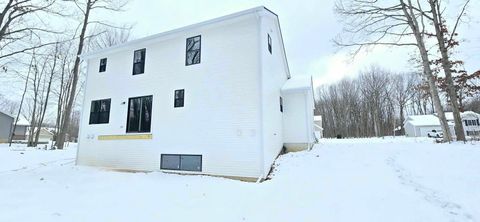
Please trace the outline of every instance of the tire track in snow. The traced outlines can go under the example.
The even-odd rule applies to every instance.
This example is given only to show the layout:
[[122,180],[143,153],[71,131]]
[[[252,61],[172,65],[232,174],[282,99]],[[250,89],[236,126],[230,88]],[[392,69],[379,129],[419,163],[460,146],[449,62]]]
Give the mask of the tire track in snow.
[[450,221],[457,221],[474,222],[476,221],[471,214],[465,211],[461,205],[452,201],[448,200],[447,198],[443,197],[441,193],[425,186],[415,180],[410,172],[398,164],[395,157],[390,157],[386,159],[387,166],[388,164],[395,172],[403,185],[413,188],[415,192],[419,193],[428,202],[438,207],[439,207],[447,213],[451,219]]

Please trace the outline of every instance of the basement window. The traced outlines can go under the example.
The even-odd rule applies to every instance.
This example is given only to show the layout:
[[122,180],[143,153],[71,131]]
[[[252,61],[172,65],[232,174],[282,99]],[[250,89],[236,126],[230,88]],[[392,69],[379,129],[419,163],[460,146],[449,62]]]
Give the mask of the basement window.
[[270,53],[271,55],[272,53],[272,39],[270,35],[268,33],[268,50]]
[[200,35],[198,36],[187,38],[186,43],[186,66],[197,64],[199,64],[201,60],[201,37]]
[[127,133],[143,133],[150,132],[151,127],[152,109],[152,104],[153,96],[146,96],[142,97],[129,98],[128,110],[127,123]]
[[194,171],[202,172],[202,155],[192,155],[172,154],[162,154],[161,157],[161,169],[168,170]]
[[89,124],[105,124],[109,123],[109,117],[110,109],[111,99],[103,99],[105,100],[100,100],[92,101],[91,104],[91,108],[90,115]]
[[107,62],[107,58],[104,58],[100,60],[99,72],[105,72],[106,70]]
[[183,107],[184,107],[184,89],[178,89],[180,90],[175,90],[174,95],[175,93],[174,98],[174,108]]
[[133,75],[142,74],[144,73],[145,61],[146,53],[146,49],[142,49],[134,51],[133,68]]

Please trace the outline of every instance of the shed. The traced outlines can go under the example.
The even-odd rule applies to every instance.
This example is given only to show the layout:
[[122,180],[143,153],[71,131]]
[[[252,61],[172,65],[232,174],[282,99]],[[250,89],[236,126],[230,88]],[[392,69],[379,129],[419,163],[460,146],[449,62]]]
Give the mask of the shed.
[[315,134],[317,138],[318,139],[323,138],[323,128],[322,117],[321,115],[318,115],[314,116],[314,122]]

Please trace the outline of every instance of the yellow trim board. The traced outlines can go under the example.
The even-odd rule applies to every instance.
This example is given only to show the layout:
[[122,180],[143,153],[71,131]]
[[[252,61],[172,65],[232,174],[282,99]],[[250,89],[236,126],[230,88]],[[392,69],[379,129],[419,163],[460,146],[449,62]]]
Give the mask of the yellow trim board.
[[100,135],[98,136],[98,140],[148,140],[152,139],[152,134],[137,134],[135,135]]

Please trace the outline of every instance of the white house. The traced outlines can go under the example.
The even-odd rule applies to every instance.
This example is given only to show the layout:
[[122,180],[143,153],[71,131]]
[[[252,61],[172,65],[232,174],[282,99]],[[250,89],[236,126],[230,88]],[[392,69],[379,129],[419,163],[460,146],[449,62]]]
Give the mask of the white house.
[[[472,111],[465,111],[460,114],[461,116],[463,126],[465,133],[466,136],[480,136],[480,114],[476,113]],[[446,112],[445,115],[449,123],[454,124],[454,121],[453,112]],[[453,130],[452,133],[456,133]]]
[[[438,132],[442,132],[442,126],[441,128],[440,122],[437,116],[433,115],[415,115],[411,116],[408,116],[404,122],[405,134],[408,137],[428,137],[427,133],[432,131],[434,130]],[[453,131],[453,124],[449,124],[450,130],[452,133]]]
[[11,134],[12,128],[12,124],[14,120],[14,117],[0,111],[0,143],[3,143],[8,142],[9,139]]
[[262,6],[252,9],[129,42],[125,44],[82,55],[87,64],[87,75],[80,129],[77,164],[129,170],[173,172],[214,175],[252,179],[263,179],[269,174],[272,164],[285,145],[291,148],[308,148],[314,143],[313,132],[313,101],[311,82],[297,85],[290,75],[277,15]]

